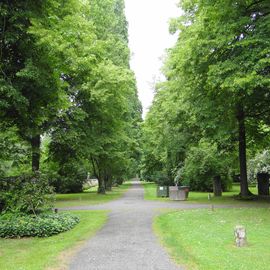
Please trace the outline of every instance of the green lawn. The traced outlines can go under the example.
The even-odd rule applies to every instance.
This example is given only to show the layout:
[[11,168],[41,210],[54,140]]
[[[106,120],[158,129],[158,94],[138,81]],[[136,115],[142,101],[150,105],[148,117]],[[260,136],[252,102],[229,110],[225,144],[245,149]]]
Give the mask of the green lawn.
[[56,197],[56,201],[55,206],[58,208],[64,207],[79,206],[91,205],[104,203],[113,200],[120,198],[123,194],[130,186],[131,184],[127,182],[123,184],[118,187],[114,187],[112,191],[106,193],[108,194],[104,195],[97,194],[96,190],[92,191],[82,192],[84,193],[70,194],[57,194]]
[[[268,270],[270,259],[270,208],[247,208],[245,209],[216,209],[215,211],[207,210],[185,210],[166,213],[156,217],[154,224],[154,228],[161,241],[165,246],[174,260],[181,265],[186,266],[188,270],[229,270]],[[235,225],[246,225],[248,241],[248,247],[238,248],[234,245],[234,237],[233,233]]]
[[103,226],[107,219],[107,211],[73,211],[71,212],[80,217],[80,223],[71,230],[61,234],[47,238],[36,238],[14,239],[0,239],[0,270],[34,270],[57,269],[62,269],[68,261],[72,254],[72,250],[77,247],[94,234]]
[[[190,203],[196,203],[223,204],[247,204],[266,205],[270,205],[268,201],[243,201],[235,200],[232,196],[239,194],[240,190],[240,189],[239,185],[233,185],[232,190],[228,192],[223,192],[222,197],[214,197],[212,192],[211,195],[211,200],[208,200],[208,196],[209,192],[189,192],[189,196],[187,201],[185,202]],[[144,198],[147,200],[167,201],[171,201],[170,200],[169,198],[160,198],[156,197],[156,184],[154,183],[142,182],[144,187]],[[254,194],[257,194],[257,190],[256,187],[250,187],[250,191]]]

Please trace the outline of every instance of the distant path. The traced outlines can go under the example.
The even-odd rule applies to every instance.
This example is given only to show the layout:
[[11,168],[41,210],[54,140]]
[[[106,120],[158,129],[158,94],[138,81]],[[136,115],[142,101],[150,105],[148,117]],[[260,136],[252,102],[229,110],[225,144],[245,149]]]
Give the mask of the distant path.
[[138,182],[134,182],[132,186],[124,195],[121,199],[100,205],[64,208],[67,210],[93,210],[102,209],[111,210],[107,224],[98,232],[96,236],[90,239],[83,248],[73,259],[70,265],[70,270],[178,270],[183,269],[177,266],[170,260],[168,255],[158,242],[152,230],[153,217],[157,214],[159,209],[165,208],[178,209],[207,208],[211,207],[210,205],[194,204],[188,204],[179,202],[170,202],[144,201],[144,189]]

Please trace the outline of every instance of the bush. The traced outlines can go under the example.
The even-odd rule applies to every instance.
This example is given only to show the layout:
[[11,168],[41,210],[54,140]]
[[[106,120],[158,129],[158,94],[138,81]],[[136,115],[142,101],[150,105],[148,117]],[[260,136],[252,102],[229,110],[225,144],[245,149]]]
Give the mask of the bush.
[[21,213],[26,213],[35,214],[42,211],[47,210],[53,207],[54,195],[52,187],[49,186],[46,176],[38,173],[35,173],[12,178],[12,177],[1,179],[1,183],[0,202],[2,210],[6,212]]
[[79,218],[75,216],[68,214],[60,213],[62,214],[41,214],[37,216],[33,215],[24,215],[20,216],[12,214],[7,214],[0,217],[0,237],[3,238],[35,237],[33,236],[42,237],[46,237],[54,235],[71,229],[79,222]]
[[174,182],[165,174],[161,172],[157,172],[155,176],[155,180],[154,181],[160,186],[174,186]]
[[180,184],[189,186],[191,190],[200,191],[204,191],[213,192],[213,177],[218,175],[222,175],[223,186],[223,190],[226,190],[226,186],[228,181],[228,174],[226,158],[220,156],[217,151],[215,145],[205,142],[201,142],[198,147],[191,148],[185,161],[184,166],[179,172],[181,172],[183,176],[178,176],[178,180]]
[[69,163],[63,164],[62,167],[57,168],[57,172],[53,174],[51,174],[50,181],[50,185],[52,185],[57,193],[79,193],[83,191],[83,184],[86,182],[87,178],[87,171],[82,165],[81,167],[72,162]]

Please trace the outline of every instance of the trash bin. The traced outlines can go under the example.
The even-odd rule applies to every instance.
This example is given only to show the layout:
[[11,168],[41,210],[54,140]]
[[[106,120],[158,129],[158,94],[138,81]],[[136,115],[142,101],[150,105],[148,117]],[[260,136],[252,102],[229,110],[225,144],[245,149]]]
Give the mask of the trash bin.
[[259,173],[257,174],[258,188],[258,195],[261,196],[269,196],[269,174],[267,173]]
[[185,196],[187,200],[189,193],[189,186],[181,186],[180,185],[179,190],[183,190],[185,192]]
[[157,197],[169,197],[169,187],[167,186],[157,186]]
[[189,192],[189,187],[187,186],[170,186],[169,189],[169,196],[171,200],[183,201],[187,200]]

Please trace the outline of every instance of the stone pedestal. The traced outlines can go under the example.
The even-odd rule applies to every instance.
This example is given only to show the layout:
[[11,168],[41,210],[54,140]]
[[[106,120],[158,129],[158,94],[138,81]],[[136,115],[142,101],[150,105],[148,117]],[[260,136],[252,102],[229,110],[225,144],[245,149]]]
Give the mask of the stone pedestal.
[[234,233],[235,239],[235,243],[237,247],[241,247],[246,246],[247,243],[246,230],[244,226],[242,226],[239,225],[235,227]]

